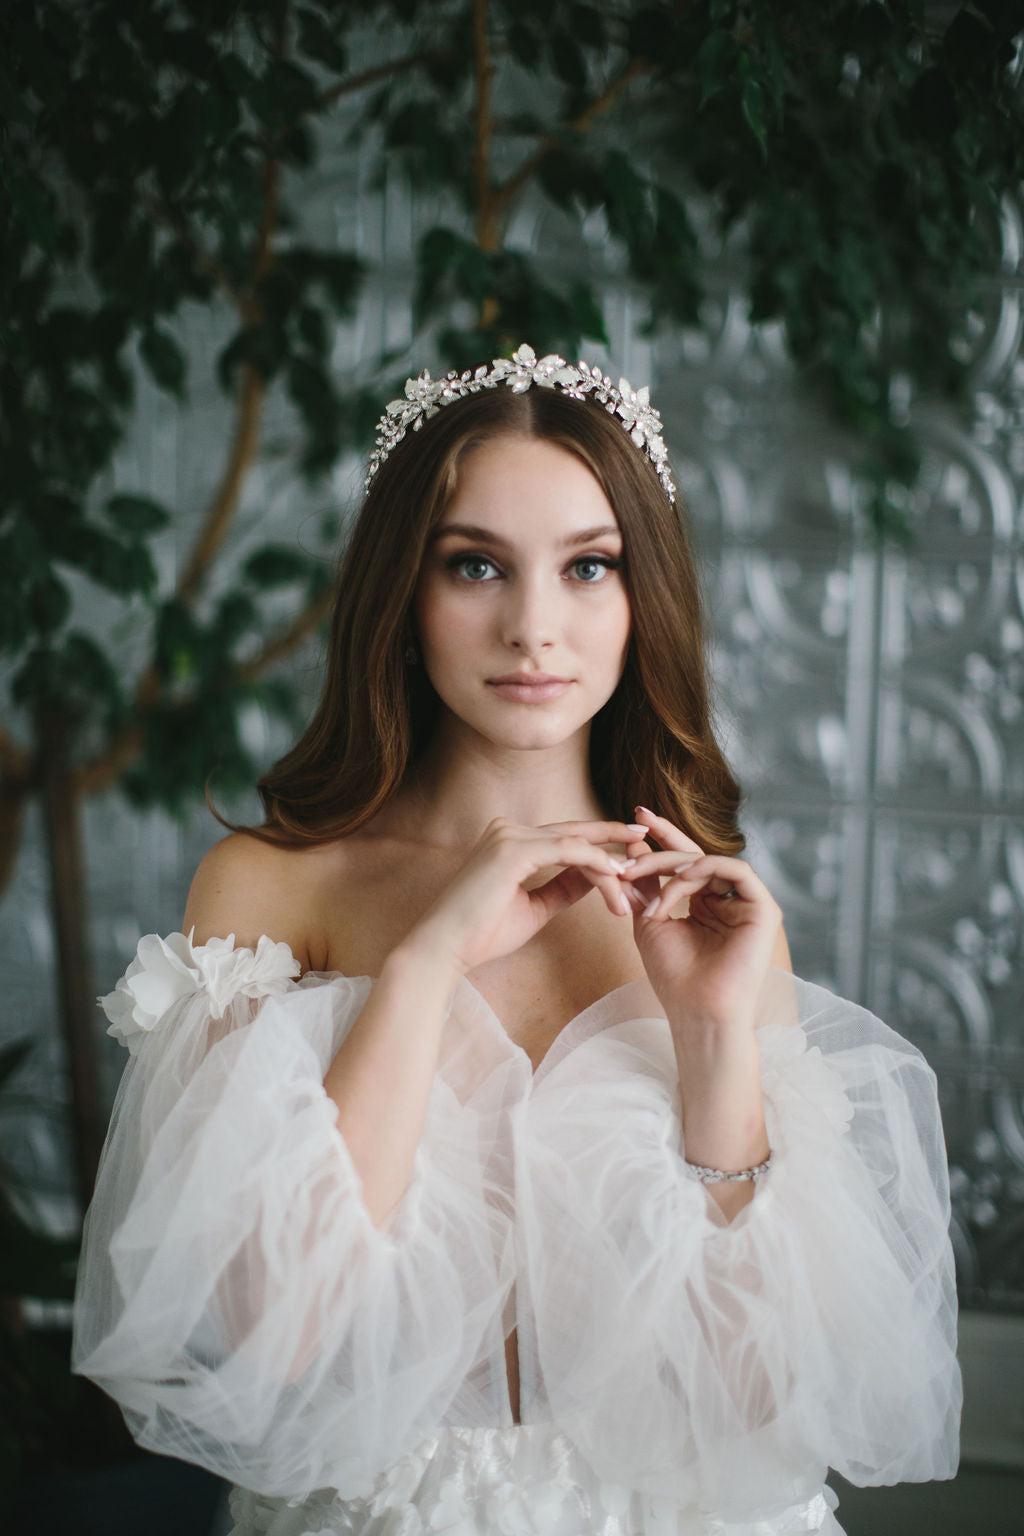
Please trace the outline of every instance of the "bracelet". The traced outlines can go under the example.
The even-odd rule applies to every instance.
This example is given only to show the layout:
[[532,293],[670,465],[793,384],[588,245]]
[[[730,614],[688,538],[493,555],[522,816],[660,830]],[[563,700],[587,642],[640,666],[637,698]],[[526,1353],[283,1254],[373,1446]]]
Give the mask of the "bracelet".
[[710,1183],[742,1181],[756,1181],[767,1172],[771,1164],[773,1153],[769,1151],[768,1157],[758,1165],[734,1172],[725,1171],[694,1164],[687,1161],[686,1165],[693,1177],[705,1184]]

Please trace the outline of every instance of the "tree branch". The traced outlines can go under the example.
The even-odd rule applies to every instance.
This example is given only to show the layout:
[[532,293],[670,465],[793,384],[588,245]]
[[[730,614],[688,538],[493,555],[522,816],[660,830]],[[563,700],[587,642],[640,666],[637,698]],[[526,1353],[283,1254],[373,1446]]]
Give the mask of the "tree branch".
[[[177,585],[177,596],[187,601],[194,595],[225,536],[237,509],[243,483],[258,444],[265,384],[254,365],[247,364],[243,372],[238,418],[229,459],[219,487]],[[243,300],[243,313],[250,324],[258,324],[261,318],[258,293],[260,284],[273,262],[273,238],[276,227],[280,187],[280,161],[269,154],[263,165],[261,219],[252,266],[249,289]]]
[[237,509],[244,480],[257,446],[261,424],[264,381],[255,367],[247,363],[243,372],[238,415],[230,453],[221,481],[176,587],[176,595],[186,602],[193,597],[223,540]]
[[498,230],[494,212],[490,179],[490,152],[493,123],[491,109],[492,84],[495,68],[490,56],[487,33],[487,14],[489,0],[473,0],[472,13],[473,52],[476,83],[476,98],[473,110],[474,141],[473,152],[473,172],[476,207],[476,239],[478,248],[484,251],[495,251],[498,244]]
[[32,782],[34,768],[32,755],[11,738],[4,730],[0,727],[0,768],[5,783],[13,787],[27,785]]
[[[110,786],[139,753],[144,739],[144,718],[157,701],[159,690],[147,691],[144,679],[139,691],[134,721],[107,750],[73,774],[71,784],[77,795],[89,795]],[[242,684],[254,682],[272,667],[299,648],[303,642],[313,635],[330,612],[334,599],[334,591],[332,586],[319,595],[304,609],[255,656],[238,667],[236,676]]]
[[148,194],[142,193],[140,199],[153,219],[171,230],[199,268],[211,278],[217,287],[231,302],[240,313],[245,313],[245,296],[235,287],[228,272],[212,253],[203,246],[182,215],[168,205],[153,198]]
[[[251,362],[243,367],[237,419],[227,465],[189,556],[176,584],[176,597],[187,602],[193,598],[224,539],[237,510],[246,473],[251,465],[259,440],[265,384],[257,368]],[[114,781],[140,751],[144,736],[142,720],[159,698],[163,683],[154,666],[146,668],[136,692],[133,711],[134,718],[94,760],[78,769],[71,780],[74,791],[80,794],[92,793]],[[271,152],[264,161],[262,180],[263,199],[260,224],[247,293],[241,297],[243,314],[250,324],[258,324],[261,318],[258,295],[259,285],[273,262],[273,237],[276,229],[280,183],[280,162]],[[279,55],[286,47],[287,5],[283,8],[278,38]]]
[[[472,119],[474,136],[472,162],[475,205],[475,236],[478,249],[489,253],[497,250],[500,243],[500,230],[490,173],[493,120],[491,103],[494,69],[487,31],[488,0],[472,0],[472,33],[474,68],[476,88]],[[479,329],[486,330],[493,325],[499,310],[498,301],[492,293],[483,297],[477,322]]]
[[339,82],[317,98],[316,110],[322,110],[330,107],[344,95],[353,93],[390,76],[403,73],[421,64],[447,58],[449,50],[435,51],[422,52],[370,68]]
[[529,181],[545,157],[559,144],[561,135],[567,132],[584,133],[596,118],[608,109],[631,81],[651,67],[646,61],[634,58],[608,85],[602,93],[592,101],[575,117],[567,121],[557,130],[545,136],[537,148],[509,178],[492,192],[493,205],[496,213],[504,209]]
[[336,594],[332,585],[318,596],[286,627],[253,658],[239,667],[238,676],[243,683],[252,682],[295,650],[317,630],[330,611]]

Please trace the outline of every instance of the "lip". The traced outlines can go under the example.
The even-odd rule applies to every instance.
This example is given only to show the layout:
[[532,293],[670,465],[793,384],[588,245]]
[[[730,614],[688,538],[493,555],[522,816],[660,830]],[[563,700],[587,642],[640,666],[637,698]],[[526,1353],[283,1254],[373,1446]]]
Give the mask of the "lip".
[[560,696],[571,686],[571,681],[546,674],[529,674],[519,673],[500,678],[488,680],[488,685],[503,698],[512,701],[531,703],[537,703]]
[[523,686],[541,686],[558,683],[565,683],[569,680],[551,674],[518,672],[500,676],[487,681],[493,685],[512,684]]

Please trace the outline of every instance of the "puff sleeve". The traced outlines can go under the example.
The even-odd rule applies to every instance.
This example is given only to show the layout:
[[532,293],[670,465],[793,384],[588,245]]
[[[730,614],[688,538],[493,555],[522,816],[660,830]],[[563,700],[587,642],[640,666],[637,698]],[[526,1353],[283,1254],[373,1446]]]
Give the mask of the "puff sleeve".
[[74,1315],[73,1367],[116,1398],[138,1443],[201,1465],[263,1494],[295,1497],[324,1484],[363,1494],[412,1439],[459,1403],[481,1343],[512,1284],[501,1212],[484,1190],[475,1109],[436,1077],[410,1186],[383,1224],[374,1227],[322,1079],[372,988],[371,978],[302,977],[288,947],[263,938],[256,950],[234,949],[233,936],[196,947],[181,934],[146,937],[116,991],[101,1002],[131,1054],[119,1089],[85,1232]]
[[553,1415],[607,1478],[739,1518],[798,1497],[829,1465],[859,1485],[951,1477],[956,1469],[961,1384],[955,1358],[956,1313],[946,1163],[934,1076],[919,1052],[872,1015],[820,988],[773,972],[773,994],[758,1032],[772,1165],[749,1204],[730,1222],[684,1165],[676,1062],[665,1017],[624,1021],[576,1047],[536,1087],[516,1176],[525,1230],[546,1236],[526,1245],[539,1363]]

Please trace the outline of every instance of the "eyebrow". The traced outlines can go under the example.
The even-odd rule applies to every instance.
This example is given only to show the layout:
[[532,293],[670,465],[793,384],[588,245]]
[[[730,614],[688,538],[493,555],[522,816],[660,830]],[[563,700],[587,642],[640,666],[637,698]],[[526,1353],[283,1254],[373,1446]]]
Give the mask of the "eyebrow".
[[[478,542],[484,542],[505,547],[511,547],[511,542],[490,530],[476,525],[457,523],[451,523],[437,527],[432,531],[428,542],[432,544],[447,535],[460,535]],[[569,534],[559,540],[557,547],[566,548],[586,543],[606,535],[617,535],[622,532],[617,524],[603,524]]]

